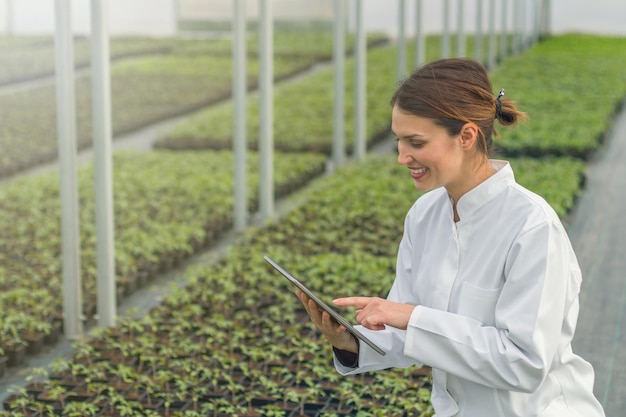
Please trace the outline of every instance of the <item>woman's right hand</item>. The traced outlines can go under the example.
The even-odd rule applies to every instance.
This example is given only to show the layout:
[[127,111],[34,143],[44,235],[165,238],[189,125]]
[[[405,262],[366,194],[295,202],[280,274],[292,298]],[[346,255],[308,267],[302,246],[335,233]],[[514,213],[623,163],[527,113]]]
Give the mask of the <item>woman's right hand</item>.
[[320,309],[318,305],[299,289],[296,294],[302,303],[312,321],[325,337],[335,348],[355,353],[358,353],[358,345],[355,339],[347,330],[344,326],[339,324],[331,317],[329,313]]

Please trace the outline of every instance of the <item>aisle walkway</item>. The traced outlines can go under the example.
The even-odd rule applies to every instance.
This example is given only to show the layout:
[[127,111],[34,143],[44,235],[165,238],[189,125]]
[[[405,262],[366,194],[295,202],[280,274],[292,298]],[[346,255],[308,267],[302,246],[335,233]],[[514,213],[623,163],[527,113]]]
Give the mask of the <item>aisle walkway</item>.
[[626,337],[626,243],[626,216],[623,211],[626,204],[626,106],[615,120],[612,131],[607,135],[605,144],[589,163],[587,182],[584,193],[570,219],[568,229],[583,272],[583,285],[581,295],[581,307],[578,326],[573,345],[576,352],[593,364],[596,372],[595,394],[605,407],[607,417],[626,417],[626,351],[623,347]]

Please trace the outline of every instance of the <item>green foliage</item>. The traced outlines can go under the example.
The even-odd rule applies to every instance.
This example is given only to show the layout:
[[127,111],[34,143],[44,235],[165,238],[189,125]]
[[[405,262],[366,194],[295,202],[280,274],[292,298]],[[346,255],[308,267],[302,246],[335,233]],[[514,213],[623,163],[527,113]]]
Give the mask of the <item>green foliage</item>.
[[[219,234],[232,224],[233,198],[233,162],[231,152],[180,152],[157,151],[149,153],[121,152],[114,156],[114,204],[116,263],[118,283],[120,288],[125,279],[154,274],[158,269],[191,254],[212,243]],[[0,188],[0,229],[4,231],[0,236],[0,289],[0,321],[3,325],[4,340],[21,340],[18,330],[31,329],[45,331],[41,324],[58,317],[61,307],[61,247],[59,181],[57,174],[44,174],[15,180]],[[79,171],[81,261],[84,299],[94,302],[96,297],[96,257],[95,202],[92,167],[86,166]],[[324,170],[325,157],[313,154],[277,154],[275,167],[276,191],[278,195],[292,191]],[[248,162],[249,205],[253,210],[257,204],[259,174],[258,157],[251,153]]]
[[[333,131],[333,68],[329,67],[320,69],[311,75],[277,87],[274,96],[274,121],[275,143],[277,149],[288,151],[309,151],[330,153],[332,145]],[[396,86],[397,81],[396,60],[397,48],[392,45],[377,47],[371,47],[367,56],[367,106],[366,131],[369,144],[373,144],[388,133],[390,113],[389,100]],[[232,103],[224,103],[206,109],[175,127],[158,142],[158,146],[169,148],[203,148],[220,149],[231,146],[233,109]],[[345,135],[347,152],[351,153],[354,134],[354,102],[349,98],[354,96],[355,76],[355,60],[348,57],[345,70]],[[257,100],[249,100],[247,106],[247,137],[251,148],[257,147],[259,127],[259,104]],[[427,57],[433,60],[438,52],[435,48],[438,37],[428,36]]]
[[550,38],[538,44],[522,55],[507,58],[492,74],[493,89],[506,88],[506,96],[515,100],[522,110],[529,114],[529,121],[511,131],[502,128],[503,137],[499,146],[506,155],[566,155],[585,158],[599,146],[614,113],[626,97],[626,68],[623,64],[626,60],[626,38],[592,36],[588,35],[564,35]]
[[[231,96],[232,72],[231,55],[220,52],[230,47],[229,39],[127,38],[114,38],[111,45],[112,57],[111,75],[113,136],[117,136],[166,118],[188,113]],[[0,43],[0,63],[8,64],[0,67],[0,84],[40,77],[50,77],[50,83],[24,90],[10,91],[0,96],[0,162],[0,177],[10,175],[37,164],[55,159],[57,151],[56,129],[55,90],[53,79],[54,51],[51,38],[26,40]],[[299,39],[305,44],[316,47],[309,49],[297,49],[297,43],[289,36],[277,35],[275,42],[274,76],[277,80],[308,69],[316,62],[327,60],[332,49],[328,33],[314,32],[299,32]],[[91,78],[77,77],[76,90],[77,118],[77,142],[80,149],[92,146]],[[87,40],[80,38],[75,41],[76,66],[80,69],[89,63],[90,46]],[[258,81],[258,54],[252,53],[246,68],[249,88],[255,88]],[[372,36],[372,42],[379,42],[383,37]]]

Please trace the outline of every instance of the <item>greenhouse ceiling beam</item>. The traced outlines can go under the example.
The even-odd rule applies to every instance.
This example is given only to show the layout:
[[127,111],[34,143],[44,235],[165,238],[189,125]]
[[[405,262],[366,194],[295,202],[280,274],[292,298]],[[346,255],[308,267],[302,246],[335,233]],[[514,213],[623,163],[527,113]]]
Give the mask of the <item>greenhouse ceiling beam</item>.
[[245,0],[233,0],[233,18],[232,22],[233,40],[232,46],[233,60],[233,100],[234,104],[233,153],[234,179],[234,229],[239,232],[243,231],[246,227],[248,214],[247,201],[247,191],[246,174],[247,170],[246,155],[247,151],[246,136],[246,94],[247,90],[246,77],[246,7]]
[[83,328],[81,317],[82,311],[82,290],[80,270],[79,209],[78,205],[76,129],[75,89],[73,43],[71,23],[70,0],[56,0],[55,21],[56,25],[55,36],[57,128],[60,175],[62,254],[63,306],[64,330],[65,336],[69,339],[75,339],[82,336]]
[[366,34],[364,22],[364,13],[363,0],[356,0],[355,5],[356,38],[355,57],[356,62],[355,69],[355,121],[354,158],[358,160],[363,160],[366,155],[367,146],[366,141],[366,109],[367,99],[366,95],[367,65],[367,49]]
[[274,197],[273,152],[274,151],[273,130],[273,25],[272,0],[261,0],[260,4],[259,49],[259,60],[260,64],[259,73],[260,114],[259,141],[260,177],[259,192],[259,201],[262,219],[269,219],[274,213]]
[[94,153],[94,174],[96,213],[97,273],[97,299],[98,325],[104,327],[110,327],[115,325],[116,310],[116,292],[114,250],[113,193],[112,178],[112,139],[111,114],[110,59],[108,27],[107,0],[91,0],[91,19],[92,29],[91,44],[93,141]]

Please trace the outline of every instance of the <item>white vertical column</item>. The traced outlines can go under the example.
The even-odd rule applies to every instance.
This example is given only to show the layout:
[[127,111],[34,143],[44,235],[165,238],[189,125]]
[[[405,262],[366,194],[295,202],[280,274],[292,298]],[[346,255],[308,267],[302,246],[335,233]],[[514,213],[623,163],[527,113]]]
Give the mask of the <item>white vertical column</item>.
[[356,27],[355,40],[356,44],[355,53],[355,127],[354,150],[354,158],[358,160],[363,160],[366,155],[367,146],[366,139],[367,135],[366,130],[366,118],[367,98],[366,94],[367,66],[366,32],[364,22],[364,17],[363,0],[356,0],[355,5],[355,15]]
[[104,0],[91,0],[91,38],[92,88],[94,167],[96,214],[97,270],[97,298],[98,322],[99,326],[108,327],[115,325],[116,311],[116,286],[115,277],[113,201],[111,103],[110,70],[109,36],[108,31],[108,3]]
[[540,37],[544,37],[550,34],[551,30],[551,13],[552,9],[551,0],[541,0],[541,22]]
[[464,27],[464,0],[458,0],[457,13],[457,51],[456,55],[459,57],[464,57],[466,53],[465,49],[466,45]]
[[496,19],[495,0],[489,0],[489,4],[488,6],[489,10],[488,15],[489,22],[488,23],[488,48],[487,69],[492,70],[496,65],[496,31],[495,27]]
[[499,51],[500,59],[504,59],[508,54],[508,0],[502,0],[501,17],[501,30],[499,46]]
[[406,55],[407,55],[406,46],[406,0],[398,0],[398,24],[397,47],[397,79],[399,80],[403,79],[406,73],[407,64],[407,60]]
[[528,18],[528,1],[524,0],[519,0],[520,16],[520,28],[519,35],[520,51],[524,51],[528,46],[527,20]]
[[441,58],[448,58],[450,55],[450,25],[449,21],[450,11],[450,0],[443,0],[443,28],[441,50]]
[[173,26],[176,35],[179,33],[179,29],[180,9],[180,0],[171,0],[172,2],[172,10]]
[[534,36],[533,43],[538,43],[541,38],[542,12],[542,6],[543,0],[534,0],[533,4],[534,10]]
[[6,10],[5,8],[6,16],[6,33],[10,36],[14,34],[13,19],[13,0],[6,0]]
[[247,171],[246,152],[246,75],[246,5],[245,0],[233,0],[233,65],[233,97],[234,105],[233,154],[234,176],[234,227],[236,231],[242,231],[246,228],[248,211],[247,206],[247,182],[246,175]]
[[483,0],[476,0],[476,24],[475,47],[475,59],[479,62],[484,63],[483,44],[483,7]]
[[334,83],[333,124],[333,139],[332,154],[333,168],[338,169],[343,163],[345,159],[345,123],[344,119],[345,93],[345,11],[343,0],[334,0],[333,52]]
[[416,0],[415,19],[415,60],[414,64],[417,66],[423,64],[425,60],[425,49],[426,45],[423,27],[422,11],[423,9],[422,4],[422,0]]
[[61,220],[64,330],[65,336],[69,339],[74,339],[82,336],[83,328],[81,319],[82,311],[82,293],[80,259],[79,215],[76,153],[76,125],[74,63],[70,0],[56,0],[56,22],[55,42],[56,64],[56,91],[58,147],[60,171],[60,192],[62,216]]
[[260,209],[262,217],[266,219],[274,214],[274,195],[273,154],[274,150],[273,131],[273,25],[272,0],[261,0],[260,5],[259,39],[260,43],[259,50],[259,60],[260,64],[259,75],[260,122],[259,143],[260,173],[259,194]]
[[513,21],[512,28],[513,26],[512,49],[513,49],[512,53],[515,55],[519,53],[522,49],[521,34],[521,15],[520,6],[523,0],[513,0],[512,10],[513,8]]

